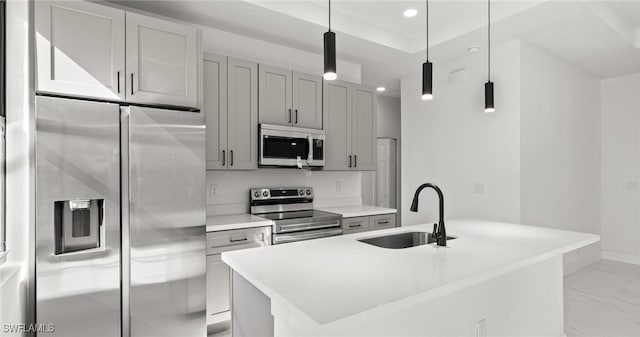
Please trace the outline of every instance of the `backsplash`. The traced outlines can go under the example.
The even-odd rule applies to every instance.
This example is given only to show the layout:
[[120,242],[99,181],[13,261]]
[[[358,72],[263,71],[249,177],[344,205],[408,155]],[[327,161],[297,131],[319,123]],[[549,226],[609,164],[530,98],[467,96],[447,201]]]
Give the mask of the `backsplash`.
[[361,173],[344,171],[304,171],[297,169],[261,169],[250,171],[207,171],[207,215],[216,215],[240,213],[245,213],[249,211],[249,192],[250,188],[271,187],[290,187],[309,186],[314,188],[315,198],[314,204],[316,208],[348,205],[358,205],[362,203],[361,190]]

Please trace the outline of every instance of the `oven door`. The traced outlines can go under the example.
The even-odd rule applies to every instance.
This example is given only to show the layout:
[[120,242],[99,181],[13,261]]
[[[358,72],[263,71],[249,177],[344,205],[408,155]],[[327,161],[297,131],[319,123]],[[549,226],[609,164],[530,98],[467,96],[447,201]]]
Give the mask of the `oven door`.
[[334,227],[332,228],[328,228],[316,230],[310,230],[306,231],[294,232],[283,234],[273,234],[272,238],[272,242],[274,245],[308,240],[342,235],[343,232],[341,227]]
[[289,167],[302,166],[320,167],[324,166],[324,134],[320,131],[289,127],[273,126],[261,125],[260,134],[260,155],[259,164],[262,166],[285,166]]

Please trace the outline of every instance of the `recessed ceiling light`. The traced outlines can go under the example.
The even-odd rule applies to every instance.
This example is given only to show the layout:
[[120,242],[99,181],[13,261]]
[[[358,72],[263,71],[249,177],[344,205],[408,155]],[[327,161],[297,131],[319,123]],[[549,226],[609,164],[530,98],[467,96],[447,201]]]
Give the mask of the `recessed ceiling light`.
[[378,87],[375,89],[379,92],[383,92],[386,91],[386,88],[384,87]]
[[413,17],[417,15],[418,11],[415,9],[408,9],[404,11],[403,14],[406,17]]
[[470,53],[474,53],[480,51],[481,48],[478,46],[472,46],[467,49],[467,51]]

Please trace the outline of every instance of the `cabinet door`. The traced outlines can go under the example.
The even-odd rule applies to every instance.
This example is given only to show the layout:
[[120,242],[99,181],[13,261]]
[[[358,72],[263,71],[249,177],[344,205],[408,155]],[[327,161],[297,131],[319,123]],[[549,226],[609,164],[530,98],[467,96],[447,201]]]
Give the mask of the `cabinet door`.
[[259,66],[259,105],[259,123],[282,125],[291,125],[293,117],[291,98],[292,88],[292,71],[261,64]]
[[172,22],[126,12],[126,56],[127,78],[127,101],[135,103],[152,104],[162,104],[189,107],[197,107],[197,96],[198,80],[197,73],[198,51],[198,34],[196,28]]
[[84,1],[35,1],[36,56],[37,68],[37,90],[42,92],[119,101],[124,99],[125,55],[125,12],[120,10]]
[[392,228],[396,227],[396,214],[384,214],[382,215],[370,216],[370,230],[376,230],[383,229]]
[[349,234],[361,232],[368,231],[370,226],[369,223],[369,219],[368,215],[363,217],[345,218],[342,219],[343,234]]
[[350,84],[345,82],[337,81],[332,81],[323,83],[323,124],[325,131],[326,138],[325,143],[325,170],[350,170],[351,166],[349,158],[352,157],[351,148],[351,92]]
[[376,170],[377,164],[377,114],[376,110],[377,106],[377,97],[374,89],[353,84],[353,99],[352,122],[351,130],[352,134],[352,152],[354,156],[353,168],[356,170]]
[[207,324],[217,323],[214,319],[216,315],[230,310],[230,269],[221,259],[220,253],[215,255],[208,255],[207,260],[206,277],[207,291],[206,295],[207,299],[206,303]]
[[228,142],[227,148],[229,152],[227,157],[228,163],[228,169],[237,169],[242,170],[253,169],[257,169],[258,154],[257,150],[258,144],[258,113],[257,108],[258,98],[257,63],[250,62],[231,58],[228,58],[228,98],[227,102],[228,106],[228,134],[227,138]]
[[226,169],[228,152],[227,149],[227,57],[206,53],[203,62],[203,111],[205,115],[206,127],[206,166],[208,170],[219,169]]
[[319,129],[323,128],[322,96],[322,77],[295,72],[293,74],[293,125],[300,127]]

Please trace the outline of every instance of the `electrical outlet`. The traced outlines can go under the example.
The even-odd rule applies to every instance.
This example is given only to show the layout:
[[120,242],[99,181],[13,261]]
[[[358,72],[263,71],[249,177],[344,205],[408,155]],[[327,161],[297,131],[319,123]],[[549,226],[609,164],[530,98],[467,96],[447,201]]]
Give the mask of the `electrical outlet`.
[[627,181],[625,185],[625,190],[630,191],[637,191],[640,189],[640,185],[639,182],[635,181]]
[[341,193],[342,187],[342,183],[341,181],[337,181],[336,184],[336,193]]
[[486,337],[486,320],[484,319],[480,319],[482,320],[478,321],[477,328],[477,332],[476,336],[479,337]]
[[209,197],[212,198],[217,196],[217,190],[218,184],[210,184],[209,187]]
[[480,183],[475,183],[474,186],[474,193],[479,194],[483,194],[484,192],[484,184]]

